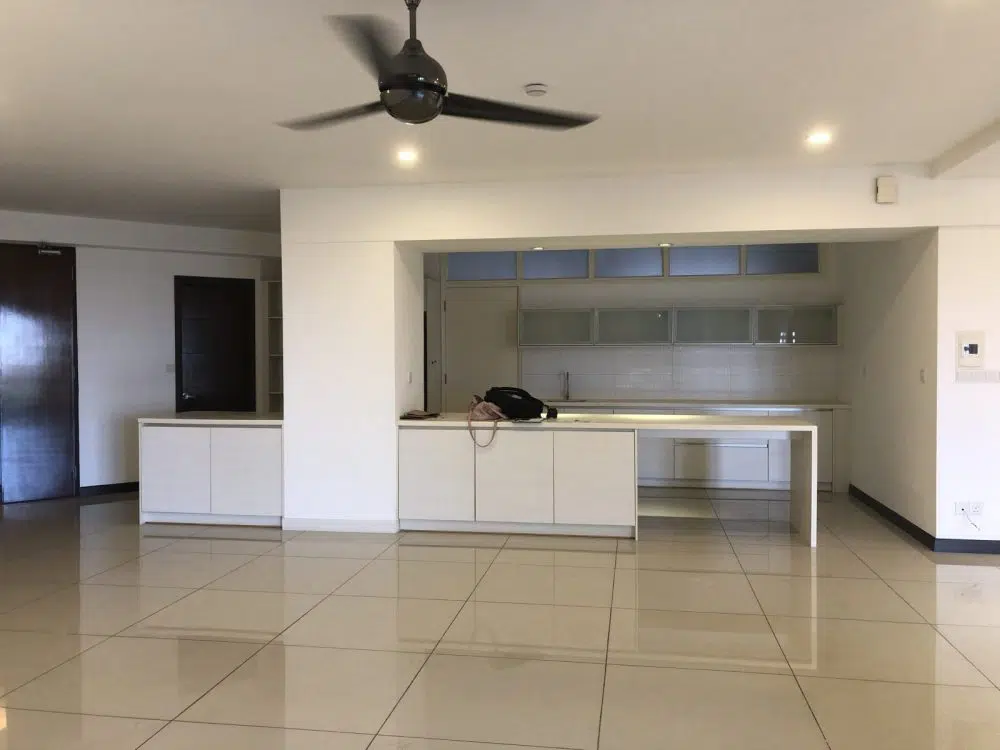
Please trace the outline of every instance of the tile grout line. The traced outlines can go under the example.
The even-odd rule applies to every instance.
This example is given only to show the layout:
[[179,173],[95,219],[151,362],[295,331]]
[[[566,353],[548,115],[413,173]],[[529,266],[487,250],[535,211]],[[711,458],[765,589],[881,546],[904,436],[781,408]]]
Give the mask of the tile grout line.
[[[439,638],[432,649],[426,653],[426,657],[396,701],[387,713],[385,718],[373,735],[365,749],[368,750],[381,734],[383,729],[389,721],[431,659],[437,651],[445,637],[473,596],[481,583],[493,566],[511,538],[507,535],[488,566],[481,577],[477,577],[476,581],[469,594],[457,610],[455,615],[442,632]],[[475,556],[474,552],[472,565],[475,574],[477,574]]]
[[[616,542],[613,562],[611,588],[611,597],[609,605],[608,620],[608,633],[606,641],[603,680],[597,730],[597,736],[596,749],[600,750],[604,706],[607,686],[610,646],[611,629],[613,620],[614,608],[614,592],[617,575],[618,566],[617,566],[619,551],[617,542]],[[638,527],[636,530],[636,543],[638,543]]]
[[[763,607],[742,562],[732,546],[732,541],[728,533],[723,526],[725,532],[742,571],[747,584],[753,595],[776,644],[784,659],[790,675],[795,682],[820,734],[828,749],[831,747],[830,742],[801,684],[797,675],[791,665],[787,655],[778,638],[770,619]],[[819,523],[817,512],[817,524]]]

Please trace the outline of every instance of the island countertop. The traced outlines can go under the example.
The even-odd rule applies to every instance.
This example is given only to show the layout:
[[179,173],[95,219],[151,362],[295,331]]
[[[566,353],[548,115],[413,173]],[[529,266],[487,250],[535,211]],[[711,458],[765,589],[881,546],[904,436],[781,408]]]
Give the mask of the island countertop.
[[[529,430],[677,430],[687,432],[816,432],[817,426],[808,420],[787,416],[684,415],[670,414],[577,414],[561,412],[557,419],[528,421],[472,422],[473,428],[491,430],[495,426],[502,430],[516,429]],[[443,414],[438,417],[425,420],[413,420],[399,419],[399,428],[434,429],[468,428],[469,423],[465,414]]]

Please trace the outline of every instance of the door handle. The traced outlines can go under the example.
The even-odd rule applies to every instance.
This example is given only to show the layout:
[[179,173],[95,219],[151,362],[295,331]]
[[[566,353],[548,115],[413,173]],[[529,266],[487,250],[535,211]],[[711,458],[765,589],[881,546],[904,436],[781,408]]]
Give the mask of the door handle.
[[182,400],[190,400],[195,399],[193,395],[186,392],[182,392],[181,396]]

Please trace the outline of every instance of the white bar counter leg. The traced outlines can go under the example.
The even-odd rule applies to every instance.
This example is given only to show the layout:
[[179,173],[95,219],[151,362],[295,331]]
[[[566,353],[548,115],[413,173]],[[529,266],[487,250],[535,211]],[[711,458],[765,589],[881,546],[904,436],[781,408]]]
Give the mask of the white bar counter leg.
[[817,504],[818,448],[817,431],[814,429],[807,432],[798,432],[791,435],[790,485],[791,489],[791,521],[803,543],[815,549],[817,542]]

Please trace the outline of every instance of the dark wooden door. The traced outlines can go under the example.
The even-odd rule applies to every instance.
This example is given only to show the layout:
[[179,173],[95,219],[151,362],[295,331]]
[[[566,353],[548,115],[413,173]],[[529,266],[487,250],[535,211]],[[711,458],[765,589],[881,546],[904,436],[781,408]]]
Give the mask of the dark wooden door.
[[75,252],[72,248],[56,249],[0,244],[0,490],[4,503],[72,496],[77,494],[77,428]]
[[256,410],[256,329],[255,281],[251,279],[188,277],[175,277],[176,397],[177,412],[192,411],[235,412]]

